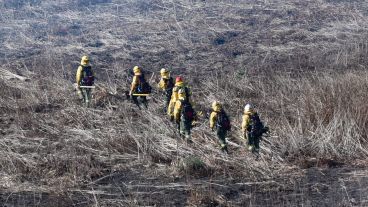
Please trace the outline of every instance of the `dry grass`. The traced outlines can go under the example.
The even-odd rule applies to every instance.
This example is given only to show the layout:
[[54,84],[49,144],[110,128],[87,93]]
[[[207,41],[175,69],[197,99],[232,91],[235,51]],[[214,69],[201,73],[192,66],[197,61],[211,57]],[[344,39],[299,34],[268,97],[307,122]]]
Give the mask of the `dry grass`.
[[[0,202],[18,205],[38,205],[31,200],[28,192],[34,193],[33,199],[45,206],[57,199],[61,206],[128,206],[151,205],[233,206],[244,205],[314,205],[296,195],[286,200],[273,198],[281,188],[281,194],[291,192],[305,194],[311,199],[322,199],[313,193],[304,192],[305,186],[294,183],[293,178],[308,177],[306,183],[314,181],[313,176],[298,168],[308,166],[331,166],[367,158],[366,93],[368,75],[365,69],[367,52],[367,7],[362,0],[355,3],[332,1],[224,1],[220,2],[151,0],[147,1],[66,1],[4,1],[0,3],[0,68],[18,75],[7,73],[0,78],[0,152],[1,180]],[[227,157],[220,152],[215,135],[208,130],[207,116],[201,118],[201,124],[193,130],[194,143],[189,145],[178,138],[176,128],[162,113],[162,102],[159,94],[154,94],[150,102],[150,110],[139,111],[123,96],[131,77],[130,70],[136,63],[144,67],[149,74],[152,85],[157,78],[156,72],[162,67],[173,69],[173,74],[183,74],[192,88],[197,109],[207,112],[213,99],[222,101],[235,124],[229,138],[231,152]],[[264,139],[259,160],[245,151],[239,130],[242,108],[247,101],[254,103],[271,131],[271,136]],[[98,77],[94,109],[81,108],[72,85],[80,56],[85,53],[90,55]],[[350,198],[358,199],[352,185],[365,182],[363,178],[344,186],[346,191],[336,191],[340,197],[328,197],[339,205],[345,203],[355,205]],[[358,204],[364,205],[365,192],[359,187],[360,197]],[[275,201],[257,200],[256,196],[264,196]],[[19,194],[19,199],[12,197],[10,193]],[[23,81],[19,76],[28,77],[29,81]]]

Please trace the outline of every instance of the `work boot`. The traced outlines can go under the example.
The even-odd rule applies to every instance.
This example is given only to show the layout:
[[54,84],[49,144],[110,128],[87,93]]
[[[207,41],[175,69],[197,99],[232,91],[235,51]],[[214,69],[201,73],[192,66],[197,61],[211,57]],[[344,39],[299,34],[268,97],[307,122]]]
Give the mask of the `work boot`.
[[185,134],[180,130],[180,127],[178,133],[179,131],[179,135],[180,139],[184,139],[185,138]]
[[81,90],[78,90],[77,93],[79,100],[83,100],[83,98],[84,98],[82,93]]
[[259,148],[254,148],[253,153],[258,154],[259,154]]
[[135,104],[138,108],[140,111],[142,109],[139,103],[135,103]]
[[148,110],[148,103],[147,102],[143,102],[143,104],[146,110],[147,108]]
[[221,151],[227,154],[228,154],[228,150],[227,145],[221,145]]
[[192,139],[191,141],[191,136],[189,135],[185,135],[185,139],[187,143],[193,143]]

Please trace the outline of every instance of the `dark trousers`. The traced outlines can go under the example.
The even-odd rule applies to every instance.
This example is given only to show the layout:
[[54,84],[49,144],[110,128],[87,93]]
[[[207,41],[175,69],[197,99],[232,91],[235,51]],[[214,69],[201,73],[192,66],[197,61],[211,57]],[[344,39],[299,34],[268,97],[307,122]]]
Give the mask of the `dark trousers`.
[[139,105],[143,104],[145,108],[148,108],[148,102],[146,96],[136,96],[132,95],[132,98],[131,96],[133,103],[134,103],[139,107],[137,108],[141,109],[141,106]]
[[165,92],[162,97],[164,101],[164,105],[163,110],[166,115],[168,108],[170,104],[171,96],[167,96],[169,95]]
[[80,91],[81,94],[83,99],[83,102],[86,107],[90,107],[91,102],[92,98],[92,89],[88,88],[81,88]]
[[185,137],[186,140],[191,140],[191,133],[192,123],[191,121],[181,120],[180,121],[178,125],[180,135]]
[[227,151],[227,145],[226,140],[227,130],[221,129],[222,128],[217,128],[216,133],[218,138],[220,142],[221,149]]
[[260,136],[256,136],[251,134],[252,133],[248,133],[248,145],[250,146],[254,146],[254,149],[259,150]]

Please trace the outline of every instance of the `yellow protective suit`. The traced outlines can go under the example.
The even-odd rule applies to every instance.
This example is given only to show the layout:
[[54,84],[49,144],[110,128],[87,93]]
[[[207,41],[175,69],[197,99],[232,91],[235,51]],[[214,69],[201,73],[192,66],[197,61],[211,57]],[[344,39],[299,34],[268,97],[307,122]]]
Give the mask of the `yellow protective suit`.
[[173,113],[174,119],[177,123],[179,122],[181,117],[180,118],[181,114],[182,104],[181,100],[184,100],[184,98],[181,98],[180,100],[180,98],[175,102],[174,109]]
[[182,102],[183,101],[186,99],[185,95],[186,95],[184,90],[183,89],[177,92],[177,94],[178,98],[175,103],[174,106],[174,113],[173,111],[174,119],[175,121],[179,122],[181,117],[179,116],[181,116]]
[[185,85],[184,86],[184,82],[177,82],[176,84],[175,82],[175,87],[173,89],[171,98],[168,109],[167,113],[170,117],[174,116],[173,111],[174,111],[174,107],[177,101],[178,100],[179,100],[178,92],[181,87],[182,89]]
[[183,117],[182,116],[183,105],[182,101],[186,101],[185,93],[184,89],[180,89],[178,95],[178,99],[175,103],[174,107],[174,111],[173,115],[174,119],[178,125],[179,132],[181,136],[184,136],[187,141],[190,142],[191,142],[191,131],[193,120],[187,120]]
[[221,112],[222,108],[221,104],[217,102],[214,102],[212,105],[212,110],[213,110],[210,115],[210,128],[213,129],[214,129],[217,119],[219,113]]
[[168,82],[169,84],[168,80],[170,79],[170,73],[168,72],[164,72],[166,73],[161,73],[160,72],[161,76],[160,80],[158,84],[158,88],[164,91],[168,88]]
[[85,67],[89,66],[89,58],[87,56],[83,56],[79,67],[78,67],[76,75],[76,82],[79,88],[81,82],[82,76],[83,67]]
[[168,79],[171,77],[165,78],[161,77],[160,82],[158,84],[158,88],[162,90],[162,91],[166,91],[164,90],[168,89]]
[[138,77],[142,75],[141,70],[138,66],[135,66],[133,69],[134,74],[131,85],[130,90],[130,95],[134,93],[137,88],[139,84],[139,78],[141,77]]
[[[88,56],[83,56],[81,60],[80,66],[78,67],[76,75],[77,93],[80,99],[83,100],[84,104],[88,107],[89,107],[91,102],[92,96],[91,89],[80,88],[82,80],[84,77],[85,74],[82,69],[89,66],[89,60]],[[92,75],[95,76],[95,75],[92,69]]]
[[247,129],[249,125],[251,120],[251,116],[253,115],[253,111],[251,110],[247,110],[249,111],[244,111],[244,113],[242,117],[242,123],[241,128],[242,132],[245,132],[243,133],[247,132]]
[[134,75],[131,85],[130,90],[131,95],[133,92],[134,94],[134,92],[137,88],[139,84],[139,75]]

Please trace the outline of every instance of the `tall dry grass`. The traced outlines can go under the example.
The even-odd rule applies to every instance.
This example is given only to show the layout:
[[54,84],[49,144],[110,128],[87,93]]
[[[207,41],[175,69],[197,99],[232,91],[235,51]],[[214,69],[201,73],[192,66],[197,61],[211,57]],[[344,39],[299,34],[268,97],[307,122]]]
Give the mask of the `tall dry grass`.
[[[217,139],[208,129],[208,120],[204,117],[200,119],[200,125],[193,130],[194,145],[188,145],[178,138],[177,130],[174,124],[169,122],[162,111],[163,102],[158,94],[154,94],[150,102],[150,109],[141,111],[124,98],[124,94],[113,95],[98,87],[96,93],[99,105],[91,109],[82,108],[73,94],[73,88],[58,87],[66,84],[59,80],[48,80],[54,84],[44,84],[42,90],[32,83],[21,83],[22,87],[9,85],[5,81],[3,89],[8,101],[16,100],[13,104],[3,105],[1,110],[7,115],[2,118],[7,121],[14,114],[13,131],[5,130],[4,147],[9,145],[7,141],[19,143],[13,155],[21,167],[14,167],[13,159],[3,159],[3,169],[9,169],[9,173],[15,173],[19,169],[35,171],[42,177],[43,173],[39,168],[33,168],[36,163],[42,165],[51,162],[43,159],[60,159],[64,162],[81,163],[78,159],[86,159],[86,165],[95,166],[91,162],[96,161],[97,169],[102,170],[108,166],[114,167],[113,157],[124,160],[133,157],[138,161],[150,161],[167,164],[179,162],[186,157],[194,155],[200,157],[212,169],[222,168],[223,164],[235,165],[236,169],[244,168],[244,172],[258,166],[264,170],[268,169],[266,165],[255,164],[247,154],[240,136],[240,129],[242,110],[245,103],[252,102],[264,121],[271,129],[271,137],[266,137],[262,145],[262,155],[265,159],[265,163],[282,165],[294,159],[325,158],[347,161],[356,158],[365,158],[367,154],[366,131],[366,112],[364,92],[367,87],[367,73],[360,71],[342,73],[307,73],[295,78],[279,74],[275,74],[263,77],[250,77],[236,75],[216,77],[203,79],[201,83],[193,86],[193,98],[196,108],[208,113],[211,102],[216,99],[222,101],[225,109],[231,116],[234,127],[228,139],[235,144],[230,146],[231,155],[223,157],[217,147]],[[78,168],[72,167],[77,172],[84,176],[86,172]],[[98,156],[93,161],[90,156]],[[4,148],[4,153],[10,149]],[[17,90],[21,92],[11,94]]]
[[[72,87],[60,87],[66,83],[56,79],[43,80],[54,84],[44,84],[42,90],[29,81],[12,85],[7,81],[2,81],[4,95],[1,100],[5,103],[15,102],[2,105],[2,119],[1,159],[2,173],[6,174],[9,187],[16,186],[20,188],[51,189],[62,192],[69,188],[85,188],[98,179],[136,170],[146,166],[145,175],[180,178],[189,177],[197,178],[220,177],[230,177],[234,179],[259,180],[276,177],[288,166],[297,165],[312,158],[322,161],[328,159],[343,163],[347,163],[355,159],[365,159],[367,155],[366,130],[366,112],[364,92],[367,87],[367,74],[363,71],[351,71],[342,73],[337,72],[305,73],[301,76],[292,77],[277,73],[262,77],[241,76],[237,74],[216,76],[204,79],[197,85],[193,84],[193,100],[197,109],[208,110],[213,99],[223,101],[225,110],[230,114],[234,126],[229,135],[230,147],[230,154],[226,156],[219,150],[217,137],[208,129],[208,121],[206,117],[200,118],[200,125],[193,130],[193,144],[188,144],[179,138],[175,125],[169,121],[162,111],[163,102],[158,94],[154,94],[150,101],[150,109],[140,111],[121,94],[112,95],[101,84],[95,91],[96,104],[94,108],[83,108],[76,98]],[[265,137],[261,144],[261,154],[258,160],[247,151],[241,138],[240,127],[242,108],[247,101],[253,103],[264,121],[271,128],[271,136]],[[27,180],[27,184],[21,184],[23,180]]]
[[[109,191],[121,191],[116,206],[144,204],[138,202],[143,190],[150,191],[161,182],[166,183],[193,179],[257,181],[276,178],[305,160],[315,158],[322,162],[325,158],[346,163],[358,158],[365,159],[367,154],[366,103],[367,74],[365,70],[367,50],[367,28],[366,5],[337,1],[224,1],[220,2],[188,1],[81,1],[0,1],[0,21],[1,27],[0,67],[31,79],[27,82],[1,79],[0,110],[0,162],[2,178],[0,184],[7,192],[20,192],[27,191],[74,195],[76,189],[84,196],[97,206],[103,202],[112,202],[100,197],[94,189],[102,188],[101,197]],[[192,89],[196,109],[207,113],[212,100],[220,100],[232,118],[234,127],[229,136],[230,156],[223,155],[218,148],[218,140],[209,129],[206,115],[200,119],[200,125],[193,130],[193,144],[189,145],[179,139],[175,125],[169,122],[162,112],[163,103],[159,94],[152,95],[149,110],[140,111],[123,96],[131,78],[131,67],[140,64],[147,72],[152,84],[157,77],[156,73],[162,66],[173,70],[173,75],[183,75]],[[272,133],[261,144],[261,154],[258,160],[245,150],[239,129],[243,107],[247,101],[253,103]],[[95,107],[90,109],[81,107],[72,85],[81,54],[89,54],[97,74],[98,87],[95,92]],[[193,203],[202,202],[196,187],[191,189]],[[107,191],[103,182],[120,183]],[[192,188],[175,186],[170,189]],[[185,189],[179,193],[185,195]]]

